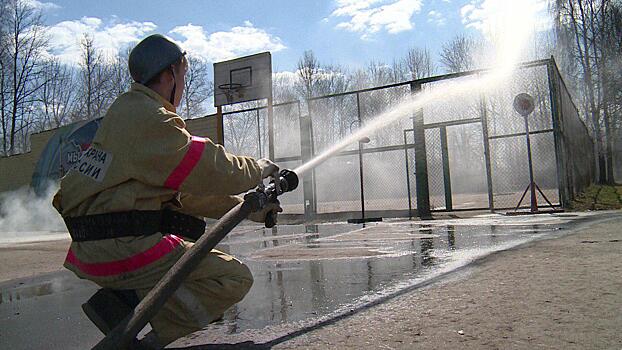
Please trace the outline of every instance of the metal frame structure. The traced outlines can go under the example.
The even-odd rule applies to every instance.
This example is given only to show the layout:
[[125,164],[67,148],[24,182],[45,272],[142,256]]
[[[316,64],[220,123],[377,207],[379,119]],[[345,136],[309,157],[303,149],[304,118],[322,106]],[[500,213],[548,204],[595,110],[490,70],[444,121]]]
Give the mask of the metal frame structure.
[[[415,214],[423,219],[430,218],[432,212],[472,210],[487,210],[491,211],[513,209],[511,205],[495,205],[494,171],[491,159],[491,141],[525,136],[525,132],[512,132],[505,134],[489,135],[489,119],[486,96],[482,94],[479,98],[479,117],[469,118],[430,123],[425,124],[422,110],[412,111],[412,128],[403,129],[403,144],[376,147],[338,152],[334,157],[340,157],[365,154],[403,150],[405,158],[408,205],[408,216]],[[548,74],[552,128],[529,131],[529,135],[552,135],[555,143],[555,156],[559,204],[566,206],[574,194],[593,179],[594,169],[586,169],[587,175],[577,173],[577,166],[572,164],[578,146],[571,144],[569,135],[565,133],[564,125],[571,122],[585,143],[589,136],[588,129],[578,116],[574,102],[570,107],[561,94],[567,90],[560,76],[553,58],[522,63],[516,70],[538,67],[545,67]],[[476,125],[478,122],[481,128],[483,155],[483,163],[488,205],[465,208],[456,207],[456,203],[453,197],[451,177],[452,173],[449,160],[448,128],[467,125]],[[274,105],[274,107],[298,103],[297,117],[300,123],[300,155],[273,158],[277,163],[297,161],[304,163],[315,156],[314,135],[314,114],[313,103],[331,98],[351,96],[355,99],[355,120],[361,121],[361,94],[399,87],[407,87],[412,94],[418,94],[423,84],[462,77],[482,74],[490,70],[483,69],[473,71],[449,74],[348,92],[310,98],[306,100],[307,114],[302,116],[299,100]],[[428,157],[425,135],[425,130],[439,130],[445,207],[433,209],[430,205],[430,190],[428,180]],[[313,219],[318,215],[317,182],[315,171],[303,177],[303,203],[305,219]],[[416,210],[412,202],[413,193],[411,183],[412,175],[415,175]],[[259,111],[267,106],[248,110],[227,112],[222,116],[256,110],[259,118]],[[410,172],[409,151],[414,150],[414,172]],[[361,191],[365,190],[361,185]],[[413,141],[409,142],[411,136]]]

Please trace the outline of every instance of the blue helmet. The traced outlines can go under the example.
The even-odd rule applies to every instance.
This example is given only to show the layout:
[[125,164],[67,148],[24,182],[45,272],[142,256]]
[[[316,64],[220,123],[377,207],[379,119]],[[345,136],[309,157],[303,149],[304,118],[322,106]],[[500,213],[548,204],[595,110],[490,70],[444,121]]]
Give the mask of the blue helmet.
[[133,80],[144,85],[165,69],[179,60],[185,53],[178,45],[160,34],[154,34],[147,37],[141,41],[134,47],[130,53],[128,63],[129,70]]

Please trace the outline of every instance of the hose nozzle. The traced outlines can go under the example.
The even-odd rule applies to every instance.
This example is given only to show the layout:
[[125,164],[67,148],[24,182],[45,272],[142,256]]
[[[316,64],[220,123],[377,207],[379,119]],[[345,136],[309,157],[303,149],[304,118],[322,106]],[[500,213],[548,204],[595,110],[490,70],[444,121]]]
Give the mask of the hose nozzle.
[[[277,182],[273,180],[268,184],[264,190],[264,192],[267,197],[267,202],[276,202],[278,196],[286,192],[290,192],[297,188],[299,183],[299,179],[296,173],[291,170],[287,169],[283,169],[279,172],[279,176],[278,187]],[[271,212],[266,215],[265,223],[265,227],[270,228],[276,225],[276,221],[274,216]]]
[[296,173],[288,169],[282,169],[279,173],[278,189],[276,182],[273,180],[266,186],[265,191],[269,198],[273,195],[275,200],[277,196],[283,193],[292,191],[298,187],[299,181],[298,177]]

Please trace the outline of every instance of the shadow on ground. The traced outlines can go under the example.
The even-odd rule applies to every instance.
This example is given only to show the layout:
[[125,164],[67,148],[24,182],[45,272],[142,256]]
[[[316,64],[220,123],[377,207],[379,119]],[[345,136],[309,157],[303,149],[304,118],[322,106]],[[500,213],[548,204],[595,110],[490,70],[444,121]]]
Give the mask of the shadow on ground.
[[273,344],[256,344],[252,341],[246,341],[241,343],[231,344],[213,344],[201,345],[179,348],[173,348],[179,350],[214,350],[218,349],[219,350],[224,349],[222,350],[235,349],[271,349]]

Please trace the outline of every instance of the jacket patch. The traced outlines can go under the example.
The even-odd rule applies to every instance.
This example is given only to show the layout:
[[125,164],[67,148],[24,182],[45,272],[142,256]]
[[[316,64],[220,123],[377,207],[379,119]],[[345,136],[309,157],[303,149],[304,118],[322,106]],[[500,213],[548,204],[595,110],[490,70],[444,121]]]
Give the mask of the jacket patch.
[[98,182],[102,182],[111,163],[112,159],[112,154],[108,152],[99,149],[93,146],[91,146],[84,152],[78,162],[72,168],[79,173],[89,177]]

